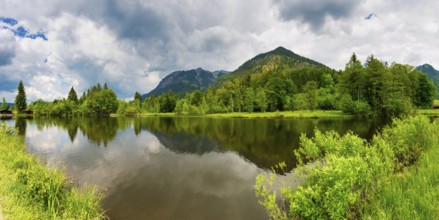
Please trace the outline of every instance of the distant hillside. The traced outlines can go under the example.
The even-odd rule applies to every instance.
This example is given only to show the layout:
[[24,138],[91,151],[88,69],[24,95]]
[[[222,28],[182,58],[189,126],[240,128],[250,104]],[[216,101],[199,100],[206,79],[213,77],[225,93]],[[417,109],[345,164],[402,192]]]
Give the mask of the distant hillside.
[[419,66],[415,68],[420,71],[426,73],[431,80],[433,80],[436,86],[438,93],[437,99],[438,97],[439,99],[439,70],[437,70],[432,66],[428,64],[424,64]]
[[201,68],[191,70],[183,71],[178,71],[174,72],[163,78],[156,88],[146,94],[142,95],[142,99],[143,99],[152,95],[160,95],[165,93],[170,90],[174,93],[181,97],[187,93],[196,90],[204,90],[217,81],[217,79],[229,73],[229,72],[223,70],[212,72],[205,70]]
[[318,62],[305,57],[303,57],[283,47],[279,47],[274,50],[264,53],[260,54],[249,60],[243,64],[236,70],[223,79],[227,80],[231,78],[237,78],[246,75],[255,74],[276,69],[287,69],[291,70],[298,69],[319,67],[327,68],[326,66]]

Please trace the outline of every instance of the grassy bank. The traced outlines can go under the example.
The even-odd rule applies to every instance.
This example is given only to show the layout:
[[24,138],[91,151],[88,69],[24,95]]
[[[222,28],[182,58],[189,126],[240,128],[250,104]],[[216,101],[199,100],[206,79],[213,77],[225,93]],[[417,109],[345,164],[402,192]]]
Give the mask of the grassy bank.
[[203,117],[234,118],[348,118],[352,116],[346,114],[341,111],[335,110],[317,110],[313,111],[302,110],[298,111],[293,111],[271,112],[260,112],[248,113],[244,112],[226,113],[221,113],[198,115],[183,114],[169,113],[143,113],[138,116],[143,117],[199,117]]
[[[340,110],[316,110],[312,111],[304,110],[298,110],[296,111],[268,112],[257,112],[249,113],[245,112],[223,113],[219,113],[199,115],[184,114],[170,113],[142,113],[136,116],[141,117],[196,117],[229,118],[349,118],[356,117],[351,115],[344,113]],[[419,115],[434,116],[439,116],[439,109],[420,109],[415,112]],[[112,117],[116,117],[119,115],[112,115]]]
[[365,219],[439,219],[439,135],[439,126],[436,126],[438,130],[432,134],[431,138],[433,142],[432,148],[428,149],[421,155],[418,162],[412,167],[404,172],[391,176],[379,192],[376,197],[366,211],[365,215]]
[[8,219],[101,219],[105,218],[104,213],[100,205],[102,196],[95,187],[87,186],[79,188],[70,183],[65,175],[62,171],[44,164],[39,161],[33,156],[27,153],[25,147],[25,138],[16,134],[14,130],[3,124],[0,129],[0,205],[3,218]]
[[239,113],[233,113],[213,114],[209,114],[205,116],[209,117],[220,117],[243,118],[346,118],[351,116],[346,114],[341,111],[335,110],[317,110],[313,111],[301,110],[299,111],[295,111],[273,112],[267,112],[261,113],[263,112],[247,113],[243,112]]
[[264,206],[272,219],[439,219],[439,121],[433,123],[425,116],[412,116],[402,119],[394,120],[391,126],[386,128],[369,142],[351,133],[341,136],[334,132],[315,132],[315,137],[311,138],[301,135],[301,146],[295,152],[300,164],[293,172],[297,175],[301,175],[303,181],[299,187],[294,188],[286,184],[279,191],[271,189],[276,180],[274,175],[267,176],[262,174],[258,175],[256,182],[256,193],[259,198],[259,202]]
[[416,113],[421,115],[432,116],[439,117],[439,109],[418,109],[420,110],[416,110]]

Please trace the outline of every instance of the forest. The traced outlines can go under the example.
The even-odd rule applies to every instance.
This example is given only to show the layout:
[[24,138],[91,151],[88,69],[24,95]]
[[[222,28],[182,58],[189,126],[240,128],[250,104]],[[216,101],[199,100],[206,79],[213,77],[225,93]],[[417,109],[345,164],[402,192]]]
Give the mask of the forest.
[[403,114],[419,108],[430,108],[436,95],[436,90],[432,81],[428,79],[427,75],[410,66],[396,63],[389,65],[373,57],[369,57],[363,66],[354,53],[343,71],[337,71],[324,67],[308,67],[301,69],[292,69],[287,66],[273,66],[263,70],[258,74],[248,74],[222,82],[204,92],[197,91],[187,94],[183,99],[178,99],[171,91],[161,96],[152,96],[145,100],[139,110],[149,112],[174,112],[182,114],[202,114],[232,112],[252,112],[306,110],[341,110],[348,114],[363,116],[377,115],[388,116]]

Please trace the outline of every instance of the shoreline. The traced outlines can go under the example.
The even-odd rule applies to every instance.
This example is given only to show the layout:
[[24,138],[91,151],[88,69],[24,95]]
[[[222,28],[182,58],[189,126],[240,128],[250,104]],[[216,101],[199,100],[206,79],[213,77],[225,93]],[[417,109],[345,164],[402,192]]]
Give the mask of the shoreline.
[[[316,110],[312,111],[304,110],[300,110],[298,111],[292,111],[270,112],[257,112],[249,113],[245,112],[225,113],[218,113],[198,115],[193,115],[185,113],[181,114],[175,113],[142,113],[135,115],[130,116],[126,116],[114,114],[110,115],[110,117],[134,117],[132,118],[141,117],[139,118],[146,117],[195,117],[218,118],[270,118],[277,119],[288,118],[307,119],[312,118],[316,119],[321,118],[335,118],[348,119],[357,117],[357,116],[344,113],[340,110]],[[431,117],[439,117],[439,109],[420,109],[415,111],[414,115],[423,115]]]

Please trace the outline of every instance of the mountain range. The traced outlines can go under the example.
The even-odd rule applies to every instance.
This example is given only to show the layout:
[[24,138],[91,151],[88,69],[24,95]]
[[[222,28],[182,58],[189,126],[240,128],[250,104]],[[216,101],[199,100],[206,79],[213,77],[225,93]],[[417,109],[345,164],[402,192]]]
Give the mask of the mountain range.
[[[280,69],[287,67],[289,70],[309,68],[330,68],[323,64],[305,57],[299,55],[283,47],[280,47],[268,52],[260,54],[247,61],[231,73],[223,70],[211,72],[200,68],[190,70],[178,71],[173,72],[161,80],[157,87],[148,93],[142,95],[142,99],[146,98],[152,95],[160,95],[172,90],[173,93],[181,97],[188,93],[198,89],[202,91],[215,84],[215,83],[241,77],[247,75],[255,74],[268,71],[275,68]],[[425,73],[434,81],[439,92],[439,71],[435,69],[429,64],[424,64],[415,68]]]
[[279,47],[271,51],[264,53],[258,55],[241,65],[238,69],[232,72],[221,70],[212,72],[199,68],[191,70],[173,72],[161,80],[157,87],[148,93],[142,95],[142,99],[146,98],[152,95],[162,95],[170,90],[174,93],[181,97],[188,93],[198,89],[199,90],[204,90],[216,83],[221,77],[221,80],[227,80],[240,77],[246,75],[262,72],[271,68],[279,68],[281,65],[288,66],[293,69],[301,69],[307,67],[328,67],[318,62],[296,54],[293,52],[282,47]]

